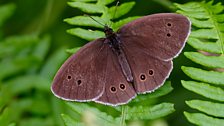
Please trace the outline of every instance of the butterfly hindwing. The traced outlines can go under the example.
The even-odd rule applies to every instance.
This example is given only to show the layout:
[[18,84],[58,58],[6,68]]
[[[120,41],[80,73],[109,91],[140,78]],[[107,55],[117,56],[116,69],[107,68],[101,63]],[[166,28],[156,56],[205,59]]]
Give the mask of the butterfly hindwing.
[[132,84],[128,82],[123,74],[120,66],[118,62],[118,59],[115,53],[110,49],[110,51],[108,48],[107,62],[107,66],[105,76],[106,74],[106,78],[105,88],[104,92],[100,98],[95,101],[100,103],[112,105],[114,106],[127,103],[129,101],[136,96],[136,93],[134,89]]
[[144,52],[144,50],[128,48],[129,47],[124,47],[124,49],[127,55],[127,59],[131,68],[134,80],[134,87],[137,93],[142,93],[151,92],[160,87],[168,77],[172,69],[172,61],[164,61],[153,57]]

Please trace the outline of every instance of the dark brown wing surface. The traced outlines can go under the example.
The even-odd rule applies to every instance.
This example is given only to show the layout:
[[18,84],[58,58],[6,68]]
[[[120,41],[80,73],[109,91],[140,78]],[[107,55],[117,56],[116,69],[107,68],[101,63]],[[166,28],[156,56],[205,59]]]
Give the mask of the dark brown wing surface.
[[134,87],[137,93],[143,93],[153,91],[162,85],[167,77],[168,77],[172,69],[172,59],[179,54],[183,47],[184,47],[185,43],[190,31],[190,21],[185,17],[178,14],[174,14],[168,13],[166,14],[158,14],[146,16],[131,22],[125,25],[119,30],[117,34],[128,60],[129,64],[131,68],[134,79]]
[[134,80],[134,89],[135,89],[137,93],[144,93],[153,91],[161,86],[168,77],[172,69],[172,61],[163,61],[159,59],[153,57],[144,52],[144,50],[128,48],[129,47],[124,47],[124,51],[125,51],[127,55],[127,59],[131,68],[133,74]]
[[127,82],[126,78],[123,74],[120,65],[119,65],[117,56],[113,52],[111,49],[108,49],[107,65],[106,72],[106,77],[105,90],[103,94],[100,98],[95,101],[103,104],[107,104],[115,106],[118,105],[127,103],[129,101],[136,96],[136,93],[131,83]]
[[143,17],[133,21],[125,25],[119,30],[118,31],[118,35],[120,40],[123,44],[129,48],[134,49],[138,49],[145,50],[145,52],[153,57],[163,60],[170,60],[176,56],[181,50],[184,46],[184,45],[189,34],[190,26],[190,21],[184,16],[177,14],[169,13],[166,13],[162,14],[156,14]]
[[105,79],[106,62],[103,62],[106,60],[107,56],[107,51],[108,51],[104,43],[103,44],[104,39],[97,39],[96,41],[90,42],[83,47],[75,54],[70,57],[62,66],[57,73],[54,79],[52,87],[52,91],[56,96],[65,100],[78,101],[88,101],[96,99],[101,96],[104,91],[105,83]]

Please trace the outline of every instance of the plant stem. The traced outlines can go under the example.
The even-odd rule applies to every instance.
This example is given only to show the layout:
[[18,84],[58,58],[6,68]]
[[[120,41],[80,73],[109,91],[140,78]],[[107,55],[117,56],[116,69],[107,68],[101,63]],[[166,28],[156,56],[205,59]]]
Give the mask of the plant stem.
[[121,114],[121,119],[120,126],[126,126],[125,119],[126,121],[126,117],[127,107],[125,106],[121,106],[122,113]]

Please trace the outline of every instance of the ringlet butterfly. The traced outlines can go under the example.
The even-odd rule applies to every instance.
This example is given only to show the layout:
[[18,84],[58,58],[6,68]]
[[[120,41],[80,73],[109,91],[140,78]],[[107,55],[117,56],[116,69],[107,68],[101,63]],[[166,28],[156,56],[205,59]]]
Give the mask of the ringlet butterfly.
[[104,104],[115,106],[127,103],[138,94],[151,92],[162,86],[164,82],[171,72],[173,66],[172,59],[174,58],[181,52],[190,33],[191,23],[188,18],[180,14],[168,13],[162,13],[158,14],[155,14],[142,17],[122,26],[117,32],[115,32],[107,26],[104,27],[104,31],[106,38],[100,38],[88,43],[80,49],[77,53],[72,55],[60,68],[55,77],[51,89],[55,96],[68,101],[78,101],[80,102],[93,101]]

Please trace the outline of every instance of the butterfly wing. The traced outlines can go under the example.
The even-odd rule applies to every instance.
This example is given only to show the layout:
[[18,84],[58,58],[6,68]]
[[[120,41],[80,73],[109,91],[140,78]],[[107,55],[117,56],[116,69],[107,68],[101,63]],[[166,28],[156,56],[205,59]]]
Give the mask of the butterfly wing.
[[122,27],[118,32],[118,37],[122,44],[122,46],[126,55],[131,68],[134,79],[134,87],[137,93],[143,93],[152,91],[156,89],[162,85],[165,80],[169,75],[172,69],[172,59],[179,54],[184,45],[189,34],[190,26],[190,21],[185,17],[181,15],[177,14],[173,14],[167,13],[169,14],[157,14],[143,17],[127,24]]
[[189,34],[190,28],[190,21],[184,16],[177,14],[169,13],[166,13],[162,14],[157,14],[146,16],[143,17],[133,21],[125,25],[119,30],[118,31],[118,36],[121,42],[126,45],[130,48],[138,48],[142,50],[145,50],[145,52],[153,57],[155,57],[164,60],[169,60],[173,58],[178,55],[184,46],[184,45]]
[[164,61],[151,56],[144,52],[144,50],[128,48],[129,47],[123,47],[127,55],[127,59],[131,68],[134,80],[134,89],[135,89],[137,93],[144,93],[153,91],[161,86],[169,75],[172,69],[172,61]]
[[70,57],[62,66],[57,73],[54,79],[52,87],[51,86],[52,91],[56,96],[65,100],[78,101],[88,101],[96,99],[101,96],[104,91],[104,82],[105,84],[104,76],[105,78],[104,73],[106,69],[106,62],[105,62],[107,53],[107,49],[104,43],[103,43],[105,39],[97,39],[96,41],[90,42],[83,47],[75,54]]
[[105,80],[106,80],[104,93],[102,95],[100,98],[95,101],[100,103],[112,105],[114,106],[127,103],[129,101],[136,96],[136,93],[134,89],[132,84],[128,82],[123,74],[116,55],[111,49],[108,49],[107,61],[106,76]]

